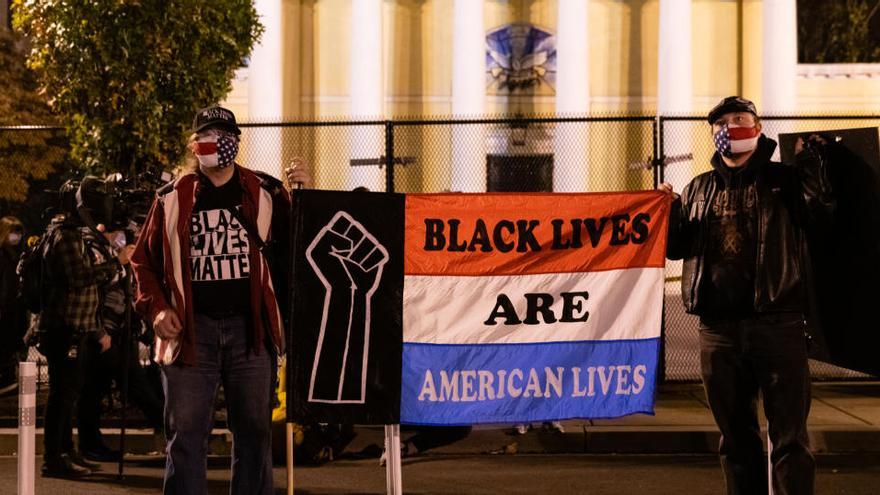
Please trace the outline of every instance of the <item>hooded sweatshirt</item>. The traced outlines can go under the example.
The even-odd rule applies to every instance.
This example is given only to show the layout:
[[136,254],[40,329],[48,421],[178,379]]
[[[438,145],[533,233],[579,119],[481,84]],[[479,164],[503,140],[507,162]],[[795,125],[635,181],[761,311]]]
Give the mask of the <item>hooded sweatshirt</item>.
[[757,194],[755,185],[758,169],[770,160],[773,148],[762,134],[756,150],[743,166],[736,168],[728,167],[717,153],[711,158],[714,170],[713,179],[717,181],[717,191],[710,200],[708,207],[708,232],[706,250],[706,261],[707,275],[701,286],[701,296],[705,302],[703,317],[709,319],[722,319],[740,317],[754,313],[756,256],[757,252],[758,222]]

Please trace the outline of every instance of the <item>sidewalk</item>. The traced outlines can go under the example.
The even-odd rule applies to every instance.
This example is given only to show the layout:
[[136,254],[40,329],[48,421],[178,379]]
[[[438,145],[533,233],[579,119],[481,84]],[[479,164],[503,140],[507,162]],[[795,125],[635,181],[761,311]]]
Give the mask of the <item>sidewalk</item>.
[[[571,420],[562,422],[566,433],[544,432],[538,424],[525,435],[512,435],[512,425],[478,425],[466,439],[431,451],[444,454],[533,453],[569,454],[574,453],[683,453],[698,454],[715,452],[718,444],[718,433],[699,384],[672,384],[659,387],[654,416],[636,415],[614,420]],[[880,452],[880,382],[814,383],[812,408],[809,422],[813,449],[820,453]],[[163,443],[148,430],[136,429],[127,431],[126,441],[127,451],[134,454],[161,453]],[[384,444],[383,427],[357,427],[358,435],[345,451],[352,453],[375,451]],[[216,429],[210,445],[211,454],[229,455],[232,437],[227,430]],[[17,447],[17,430],[13,428],[0,429],[0,455],[12,455]],[[118,429],[105,429],[107,444],[116,445],[118,441]],[[40,428],[36,446],[39,454],[42,447],[42,432]],[[405,440],[411,434],[405,426],[402,436]]]
[[[613,420],[571,420],[562,422],[566,433],[561,434],[542,430],[539,424],[534,424],[534,429],[523,435],[513,435],[511,425],[476,426],[472,434],[462,441],[430,451],[447,454],[468,454],[497,452],[514,453],[615,453],[624,454],[647,453],[683,453],[696,454],[717,452],[719,436],[700,384],[674,384],[660,387],[655,407],[655,416],[635,415]],[[809,422],[812,447],[818,453],[880,452],[880,382],[814,383],[812,407]],[[371,443],[382,445],[382,428],[363,428],[347,450],[358,451]],[[761,415],[762,431],[766,432],[766,421]],[[404,426],[403,440],[409,436]]]

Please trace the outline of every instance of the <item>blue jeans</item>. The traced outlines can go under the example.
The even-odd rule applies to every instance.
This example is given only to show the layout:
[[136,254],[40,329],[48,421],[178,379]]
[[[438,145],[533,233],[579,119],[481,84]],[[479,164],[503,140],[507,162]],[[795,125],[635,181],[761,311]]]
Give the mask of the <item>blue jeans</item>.
[[195,315],[195,323],[198,364],[192,367],[169,365],[163,367],[163,382],[166,398],[165,410],[166,462],[164,493],[194,495],[207,493],[206,470],[207,447],[213,424],[214,405],[219,384],[222,380],[227,406],[227,422],[233,437],[232,479],[230,494],[273,494],[273,479],[271,449],[271,410],[276,364],[274,352],[263,348],[258,355],[248,349],[248,330],[246,318],[239,316],[215,319],[202,315]]

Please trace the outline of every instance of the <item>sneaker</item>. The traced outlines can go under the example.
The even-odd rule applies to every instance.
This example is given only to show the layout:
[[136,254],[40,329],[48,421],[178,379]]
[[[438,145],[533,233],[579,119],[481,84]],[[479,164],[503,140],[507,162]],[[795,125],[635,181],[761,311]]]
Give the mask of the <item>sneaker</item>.
[[516,434],[521,435],[523,435],[527,433],[531,428],[531,424],[518,424],[516,425],[515,426],[515,430]]
[[565,433],[564,427],[562,425],[560,421],[554,421],[552,422],[543,422],[543,426],[546,430],[557,433]]
[[102,468],[99,464],[86,460],[81,453],[77,451],[66,453],[71,462],[76,465],[87,469],[93,472],[98,471]]
[[74,463],[67,454],[63,454],[57,459],[47,461],[42,465],[41,472],[43,477],[70,479],[78,479],[90,475],[92,471]]
[[120,459],[120,453],[118,450],[114,450],[104,445],[101,445],[95,448],[80,448],[80,452],[85,459],[97,462],[118,462]]

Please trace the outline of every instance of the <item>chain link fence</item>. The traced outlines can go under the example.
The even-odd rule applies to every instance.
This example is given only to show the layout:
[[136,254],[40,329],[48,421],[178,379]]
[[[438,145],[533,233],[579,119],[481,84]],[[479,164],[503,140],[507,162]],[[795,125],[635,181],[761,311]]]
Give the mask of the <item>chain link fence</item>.
[[[641,116],[540,117],[457,120],[334,121],[242,124],[240,164],[280,177],[282,166],[300,157],[306,162],[317,188],[343,190],[363,188],[373,191],[415,192],[538,191],[572,192],[631,191],[655,188],[659,182],[671,182],[678,191],[697,174],[708,171],[714,147],[710,128],[703,117],[667,117]],[[681,262],[668,262],[666,272],[663,370],[667,381],[696,381],[700,380],[698,328],[696,318],[684,313],[680,297]],[[776,140],[778,133],[880,126],[880,117],[838,116],[763,117],[764,134]],[[14,156],[4,136],[17,132],[32,135],[35,142],[40,142],[41,133],[60,133],[58,128],[20,129],[0,128],[0,159],[26,165],[36,150],[19,149]],[[25,203],[4,202],[2,214],[21,212],[28,227],[41,227],[38,204],[52,199],[40,196],[43,186],[32,186]],[[812,362],[814,380],[862,379],[865,375],[817,362]],[[0,170],[0,182],[7,180]]]

